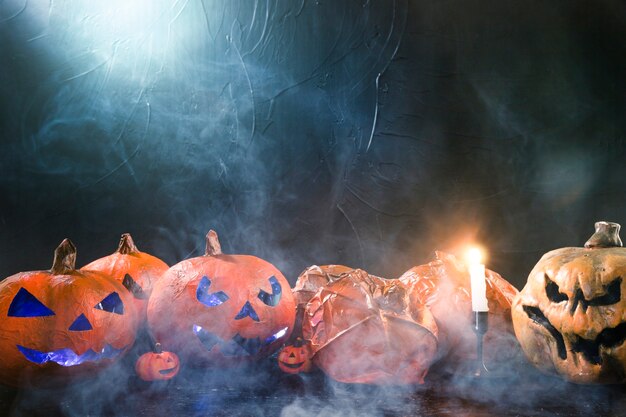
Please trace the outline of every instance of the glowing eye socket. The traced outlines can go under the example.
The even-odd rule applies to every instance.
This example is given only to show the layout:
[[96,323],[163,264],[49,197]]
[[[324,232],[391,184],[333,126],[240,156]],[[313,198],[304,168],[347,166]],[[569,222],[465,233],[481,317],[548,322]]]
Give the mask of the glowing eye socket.
[[56,315],[55,313],[47,307],[33,295],[24,288],[20,288],[11,303],[8,310],[8,316],[13,317],[39,317]]
[[120,297],[117,292],[113,292],[106,297],[99,303],[94,306],[95,309],[97,309],[121,315],[124,313],[124,308],[123,303]]
[[272,290],[272,294],[270,294],[265,291],[261,289],[259,292],[258,297],[264,304],[274,307],[278,304],[281,298],[282,290],[281,286],[276,277],[272,276],[269,280]]
[[207,276],[203,276],[197,288],[196,294],[198,301],[207,306],[211,307],[220,305],[229,299],[228,295],[224,292],[220,291],[212,293],[208,293],[209,287],[211,286],[211,282]]

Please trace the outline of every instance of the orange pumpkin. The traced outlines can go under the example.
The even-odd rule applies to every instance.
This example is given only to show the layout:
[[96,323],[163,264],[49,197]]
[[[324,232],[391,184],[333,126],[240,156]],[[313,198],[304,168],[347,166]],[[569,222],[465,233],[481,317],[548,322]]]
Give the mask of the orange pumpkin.
[[207,234],[207,249],[205,255],[183,261],[171,267],[156,284],[148,304],[147,316],[150,330],[167,350],[175,351],[190,364],[228,365],[268,355],[277,350],[290,335],[295,315],[295,302],[288,282],[277,268],[268,262],[256,257],[247,255],[228,255],[222,254],[217,235],[213,230]]
[[279,367],[284,373],[295,374],[302,372],[310,372],[312,366],[311,361],[312,352],[309,345],[302,340],[299,336],[292,344],[284,346],[277,357]]
[[626,383],[626,290],[626,252],[619,237],[620,224],[598,221],[595,233],[582,248],[571,247],[558,249],[546,253],[531,271],[525,286],[514,301],[512,315],[516,335],[528,359],[542,371],[556,374],[577,383]]
[[127,233],[122,235],[118,248],[114,253],[94,261],[81,268],[81,270],[89,270],[101,272],[112,277],[124,285],[134,298],[134,303],[139,316],[140,323],[144,323],[146,319],[146,314],[147,302],[152,290],[153,285],[168,268],[167,264],[158,258],[144,252],[139,251],[134,243],[130,234]]
[[129,349],[134,342],[137,328],[137,320],[131,296],[120,283],[105,275],[97,272],[75,270],[76,249],[70,240],[65,239],[56,250],[51,271],[22,272],[7,278],[0,283],[0,381],[11,385],[22,386],[51,384],[58,380],[83,374],[90,374],[113,362]]
[[135,369],[138,376],[145,381],[168,380],[177,375],[180,369],[180,362],[178,356],[172,352],[163,351],[159,342],[155,344],[154,352],[148,352],[140,356],[136,362]]

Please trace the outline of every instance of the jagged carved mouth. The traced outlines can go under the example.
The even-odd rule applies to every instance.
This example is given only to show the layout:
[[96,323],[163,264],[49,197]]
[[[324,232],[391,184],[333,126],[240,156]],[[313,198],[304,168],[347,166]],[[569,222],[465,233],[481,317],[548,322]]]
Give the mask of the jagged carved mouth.
[[[600,352],[601,347],[608,348],[612,348],[622,345],[626,339],[626,321],[613,328],[605,328],[592,340],[583,338],[577,335],[573,336],[570,350],[574,353],[581,353],[586,360],[594,365],[598,365],[602,364],[602,358]],[[563,360],[567,359],[567,352],[563,336],[550,322],[539,308],[530,306],[523,306],[524,311],[532,321],[545,328],[552,336],[555,339],[559,358]]]
[[17,349],[23,354],[25,358],[34,363],[39,364],[44,364],[48,362],[54,362],[62,366],[73,366],[88,362],[98,362],[105,359],[114,359],[128,347],[117,349],[107,343],[99,353],[91,349],[79,355],[69,348],[65,348],[48,352],[45,352],[34,349],[27,348],[17,344]]
[[230,340],[226,341],[212,333],[205,330],[200,326],[193,325],[193,331],[206,348],[210,351],[217,345],[224,356],[253,356],[259,353],[265,347],[286,335],[288,327],[283,328],[272,335],[263,340],[258,337],[254,338],[245,338],[237,334]]

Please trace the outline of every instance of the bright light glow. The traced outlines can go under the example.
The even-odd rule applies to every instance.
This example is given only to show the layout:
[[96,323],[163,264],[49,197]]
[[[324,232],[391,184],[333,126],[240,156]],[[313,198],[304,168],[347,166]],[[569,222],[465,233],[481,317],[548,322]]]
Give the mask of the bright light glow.
[[486,295],[486,281],[484,261],[484,250],[478,247],[470,247],[466,253],[466,259],[470,276],[471,291],[472,307],[472,311],[479,311],[483,312],[488,311],[488,303]]
[[131,80],[136,83],[146,78],[151,70],[160,71],[164,65],[174,64],[184,56],[198,50],[206,34],[208,18],[218,19],[208,5],[201,2],[191,2],[183,0],[110,0],[104,1],[82,0],[61,0],[49,3],[49,7],[27,8],[25,13],[30,13],[33,21],[48,20],[47,26],[56,32],[44,33],[46,38],[54,39],[52,46],[59,55],[69,60],[63,75],[66,80],[73,80],[93,72],[101,72],[107,82]]
[[287,333],[288,329],[288,327],[286,327],[280,330],[276,333],[265,340],[265,344],[269,344],[282,337]]
[[470,247],[467,251],[465,255],[466,261],[468,264],[473,265],[480,264],[484,262],[484,250],[479,247],[475,246],[474,247]]

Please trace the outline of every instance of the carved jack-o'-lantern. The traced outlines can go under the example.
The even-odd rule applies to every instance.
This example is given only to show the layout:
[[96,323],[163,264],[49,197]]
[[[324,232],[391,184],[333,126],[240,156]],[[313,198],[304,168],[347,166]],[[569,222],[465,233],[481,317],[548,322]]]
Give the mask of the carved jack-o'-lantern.
[[283,372],[294,374],[302,372],[309,372],[312,366],[311,359],[312,354],[309,346],[302,338],[298,337],[294,342],[283,347],[278,355],[277,359],[279,367]]
[[146,314],[147,302],[151,293],[153,285],[168,268],[167,264],[161,260],[149,254],[139,251],[129,233],[122,234],[122,236],[117,250],[112,254],[96,260],[82,267],[81,270],[89,270],[98,271],[110,276],[122,283],[133,296],[136,309],[141,323],[145,322]]
[[512,315],[516,335],[528,359],[541,370],[558,374],[572,381],[580,383],[626,382],[626,297],[626,253],[618,234],[620,226],[615,223],[597,222],[596,232],[586,243],[584,248],[565,248],[554,250],[545,254],[530,273],[527,283],[513,303]]
[[0,283],[0,381],[17,386],[52,384],[59,378],[91,373],[115,360],[134,343],[137,326],[137,320],[131,296],[122,285],[106,275],[95,272],[74,270],[76,253],[75,246],[66,238],[56,250],[51,271],[22,272],[7,278]]
[[148,322],[151,331],[167,350],[176,352],[192,364],[227,365],[270,354],[276,350],[290,335],[295,315],[295,303],[289,284],[280,271],[270,263],[254,256],[222,254],[216,232],[210,231],[207,236],[207,249],[205,255],[183,261],[171,267],[156,284],[148,305]]
[[149,352],[144,354],[139,357],[136,363],[135,368],[137,374],[141,379],[145,381],[168,380],[177,375],[180,369],[180,362],[178,357],[175,353],[162,350],[160,343],[155,343],[154,352]]

